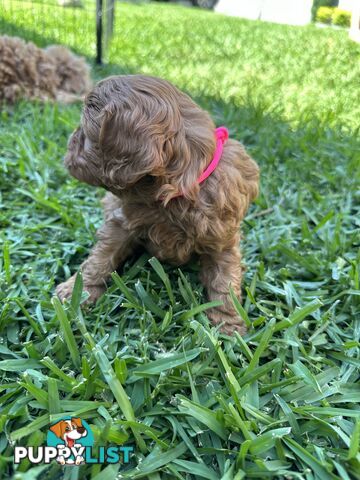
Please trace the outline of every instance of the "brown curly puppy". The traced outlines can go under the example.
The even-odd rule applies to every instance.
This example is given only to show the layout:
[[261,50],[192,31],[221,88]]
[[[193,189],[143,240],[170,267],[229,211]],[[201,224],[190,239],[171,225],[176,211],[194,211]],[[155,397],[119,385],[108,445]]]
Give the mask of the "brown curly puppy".
[[0,36],[0,101],[12,103],[21,98],[47,100],[55,100],[68,103],[82,99],[84,94],[91,89],[90,70],[84,59],[75,55],[63,46],[51,46],[45,49],[40,49],[32,43],[27,43],[23,40],[16,37]]
[[[237,315],[229,295],[229,285],[240,298],[242,271],[239,247],[240,235],[239,227],[250,203],[258,194],[259,169],[238,141],[228,140],[225,144],[218,166],[209,177],[200,184],[196,181],[212,160],[216,149],[215,126],[208,113],[204,111],[187,96],[165,80],[140,75],[111,77],[100,82],[86,98],[81,124],[70,137],[65,164],[74,177],[91,185],[104,187],[108,192],[103,201],[105,222],[98,232],[98,241],[87,260],[81,266],[85,290],[89,291],[90,301],[94,301],[104,292],[109,275],[123,262],[137,245],[143,245],[151,254],[164,261],[179,265],[186,263],[194,253],[200,257],[202,282],[205,286],[210,300],[220,300],[224,304],[207,312],[214,325],[222,324],[221,329],[228,334],[236,330],[243,334],[246,330],[242,319]],[[75,279],[75,275],[57,287],[57,293],[61,300],[71,295]]]

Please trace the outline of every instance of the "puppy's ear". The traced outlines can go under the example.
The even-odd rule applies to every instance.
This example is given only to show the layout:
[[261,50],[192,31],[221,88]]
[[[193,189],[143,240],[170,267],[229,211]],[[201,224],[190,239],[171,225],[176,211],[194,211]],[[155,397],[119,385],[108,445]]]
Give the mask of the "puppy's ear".
[[[179,194],[193,201],[196,197],[199,189],[196,179],[198,169],[198,165],[196,161],[196,154],[192,150],[190,145],[186,139],[185,131],[180,131],[165,141],[163,147],[163,153],[166,159],[167,169],[166,167],[165,182],[160,188],[157,197],[166,205],[171,199]],[[191,161],[193,158],[194,162]]]
[[80,418],[76,417],[72,417],[71,420],[71,422],[76,423],[74,424],[78,427],[82,427],[82,422]]
[[101,112],[100,119],[100,124],[99,143],[103,151],[107,153],[113,153],[118,147],[119,142],[119,138],[123,129],[121,123],[120,112],[115,102],[111,102],[103,108]]
[[62,421],[60,421],[54,425],[50,427],[50,431],[51,431],[59,438],[63,439],[64,429],[64,422]]
[[119,101],[114,101],[106,105],[101,112],[99,142],[101,148],[107,158],[105,169],[108,178],[117,186],[129,186],[137,181],[142,177],[149,174],[155,176],[164,175],[164,153],[163,148],[165,139],[155,114],[151,116],[141,105],[135,105],[131,108]]
[[180,194],[191,201],[195,201],[198,195],[200,187],[197,181],[198,177],[211,160],[215,149],[215,141],[214,130],[211,123],[203,122],[204,126],[198,126],[186,129],[181,129],[171,138],[166,141],[163,148],[166,159],[166,182],[159,190],[158,198],[162,200],[165,205],[174,197]]

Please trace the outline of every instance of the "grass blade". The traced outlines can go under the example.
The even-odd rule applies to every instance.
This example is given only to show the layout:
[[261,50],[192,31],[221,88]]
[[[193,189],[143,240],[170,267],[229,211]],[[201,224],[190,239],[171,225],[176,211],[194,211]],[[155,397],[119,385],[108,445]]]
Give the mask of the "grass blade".
[[176,353],[170,354],[158,359],[140,366],[136,368],[132,371],[132,374],[140,376],[145,376],[157,375],[165,371],[179,366],[185,363],[189,362],[197,357],[203,352],[207,350],[203,348],[197,348],[181,353]]
[[65,343],[69,351],[72,360],[75,367],[80,368],[81,363],[78,349],[74,335],[72,331],[71,326],[66,313],[60,301],[57,297],[53,297],[52,302],[63,334]]
[[174,296],[172,289],[170,280],[164,269],[159,261],[154,257],[152,257],[149,261],[150,264],[159,277],[162,281],[165,287],[170,300],[171,305],[174,305],[175,301]]

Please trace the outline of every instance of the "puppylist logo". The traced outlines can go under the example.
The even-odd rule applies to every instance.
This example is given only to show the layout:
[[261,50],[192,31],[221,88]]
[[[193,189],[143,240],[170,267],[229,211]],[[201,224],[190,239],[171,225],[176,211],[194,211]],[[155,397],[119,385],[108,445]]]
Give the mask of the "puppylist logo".
[[133,451],[133,446],[115,446],[105,447],[101,446],[93,450],[94,442],[94,436],[87,422],[77,417],[65,417],[50,426],[47,435],[47,446],[32,447],[16,446],[14,452],[14,463],[19,464],[23,459],[27,459],[33,464],[38,464],[43,463],[48,464],[55,460],[61,465],[101,464],[106,463],[112,464],[119,463],[127,464],[130,460],[130,455]]

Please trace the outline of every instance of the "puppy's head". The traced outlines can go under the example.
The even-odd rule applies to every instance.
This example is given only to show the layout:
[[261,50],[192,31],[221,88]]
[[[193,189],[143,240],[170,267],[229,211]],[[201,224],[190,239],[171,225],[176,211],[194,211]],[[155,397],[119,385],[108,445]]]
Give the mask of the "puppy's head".
[[83,95],[89,91],[92,85],[90,77],[90,69],[84,59],[74,54],[68,49],[60,45],[53,45],[46,48],[46,53],[53,63],[56,71],[58,84],[57,87],[58,89],[68,93]]
[[139,182],[156,186],[155,196],[162,199],[165,203],[180,192],[188,198],[195,198],[199,187],[196,182],[197,177],[211,159],[215,148],[214,125],[208,114],[193,102],[190,98],[168,82],[157,78],[139,75],[111,77],[100,82],[86,97],[81,124],[70,138],[65,163],[73,176],[92,185],[102,186],[119,195]]
[[73,416],[70,420],[62,420],[51,426],[50,429],[56,436],[66,441],[77,439],[87,435],[87,430],[83,427],[81,419]]

